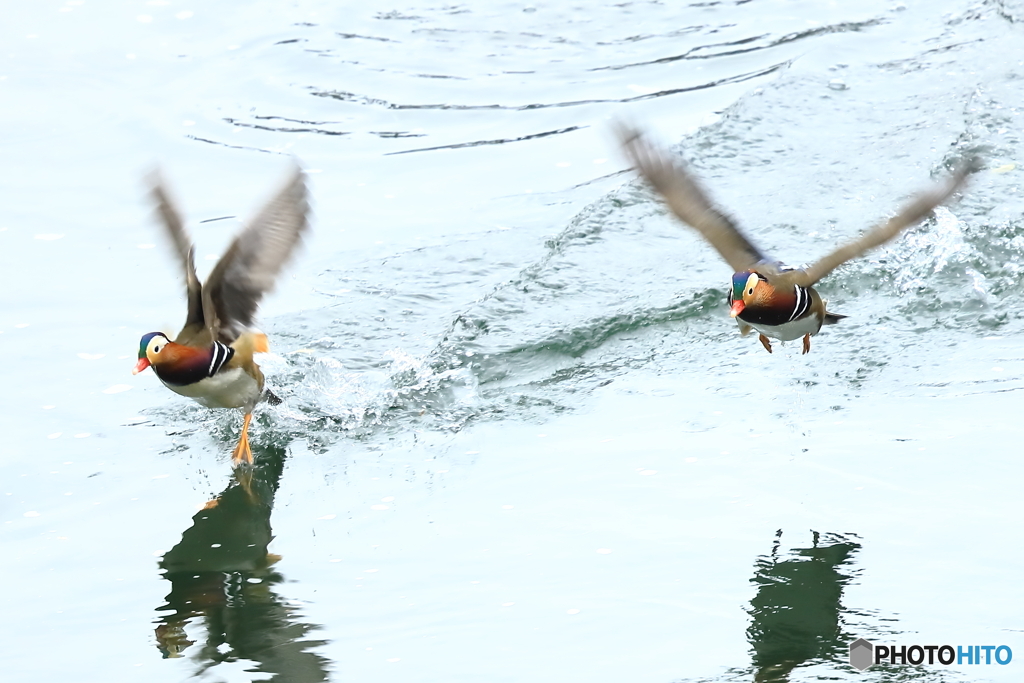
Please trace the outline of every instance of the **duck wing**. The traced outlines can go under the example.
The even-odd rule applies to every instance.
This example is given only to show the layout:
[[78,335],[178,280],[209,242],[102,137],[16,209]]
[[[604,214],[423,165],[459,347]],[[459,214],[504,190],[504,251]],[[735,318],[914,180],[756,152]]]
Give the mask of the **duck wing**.
[[683,222],[697,230],[711,246],[715,249],[735,272],[749,271],[758,262],[773,261],[756,247],[729,217],[717,207],[693,175],[665,151],[652,145],[640,131],[621,125],[618,132],[622,146],[637,172],[659,193],[676,216]]
[[[305,175],[296,164],[283,186],[235,238],[207,279],[203,292],[203,307],[206,312],[207,322],[215,330],[215,338],[230,344],[247,328],[251,326],[259,302],[263,295],[272,289],[277,276],[294,251],[308,225],[309,209]],[[211,312],[215,322],[211,324]]]
[[170,241],[181,263],[185,276],[188,306],[187,318],[183,330],[205,325],[202,298],[202,286],[196,274],[194,258],[194,246],[190,235],[185,227],[180,214],[165,185],[163,178],[157,170],[147,177],[152,198]]
[[946,181],[915,196],[891,218],[871,228],[859,238],[838,248],[802,271],[802,276],[797,279],[797,283],[805,287],[813,285],[842,264],[875,248],[894,238],[903,230],[916,224],[925,218],[938,206],[946,202],[956,191],[962,187],[967,177],[981,168],[982,164],[978,157],[971,157],[959,166]]

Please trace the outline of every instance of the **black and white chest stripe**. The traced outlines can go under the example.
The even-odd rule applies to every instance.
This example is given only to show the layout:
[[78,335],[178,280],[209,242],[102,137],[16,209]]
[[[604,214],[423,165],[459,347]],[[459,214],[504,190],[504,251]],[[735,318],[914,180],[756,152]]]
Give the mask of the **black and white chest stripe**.
[[199,354],[171,366],[154,366],[154,370],[163,382],[169,386],[178,387],[195,384],[215,376],[233,356],[235,352],[232,348],[220,342],[214,342],[208,351],[209,355]]
[[809,291],[805,288],[798,285],[794,285],[796,302],[793,311],[788,320],[789,323],[803,316],[809,310],[811,303],[811,296]]
[[223,365],[231,359],[234,354],[234,350],[223,343],[215,341],[212,348],[212,354],[210,364],[206,372],[206,377],[212,377],[221,369]]

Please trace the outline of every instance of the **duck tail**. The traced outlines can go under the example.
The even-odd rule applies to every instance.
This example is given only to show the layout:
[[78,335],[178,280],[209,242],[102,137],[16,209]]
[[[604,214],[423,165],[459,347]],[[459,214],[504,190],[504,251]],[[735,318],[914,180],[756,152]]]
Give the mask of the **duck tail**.
[[848,316],[840,314],[836,314],[826,311],[825,316],[824,314],[823,324],[828,325],[835,324],[841,320],[848,317]]

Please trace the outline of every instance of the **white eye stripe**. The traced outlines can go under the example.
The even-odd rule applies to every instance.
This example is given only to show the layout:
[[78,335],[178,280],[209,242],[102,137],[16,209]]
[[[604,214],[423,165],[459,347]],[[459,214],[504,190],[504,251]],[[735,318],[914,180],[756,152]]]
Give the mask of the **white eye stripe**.
[[747,296],[752,296],[754,292],[756,286],[760,280],[760,276],[756,273],[751,273],[747,280],[745,287]]

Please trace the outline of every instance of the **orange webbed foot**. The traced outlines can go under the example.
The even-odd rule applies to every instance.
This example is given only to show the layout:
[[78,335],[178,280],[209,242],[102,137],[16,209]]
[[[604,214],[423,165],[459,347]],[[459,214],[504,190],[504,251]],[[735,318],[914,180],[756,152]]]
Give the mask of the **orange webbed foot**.
[[769,339],[763,334],[759,334],[759,340],[763,346],[769,353],[773,352]]
[[808,332],[803,338],[803,348],[802,355],[807,354],[810,350],[811,345],[810,340],[811,335]]

